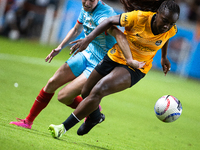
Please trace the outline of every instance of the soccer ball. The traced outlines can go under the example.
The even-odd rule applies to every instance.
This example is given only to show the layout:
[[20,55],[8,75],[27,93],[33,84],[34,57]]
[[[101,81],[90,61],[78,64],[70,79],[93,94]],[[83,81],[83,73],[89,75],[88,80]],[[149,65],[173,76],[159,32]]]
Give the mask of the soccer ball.
[[158,119],[164,122],[172,122],[178,119],[180,116],[182,112],[182,107],[181,103],[178,99],[171,95],[165,95],[163,96],[157,100],[156,105],[155,103],[154,110],[156,115]]

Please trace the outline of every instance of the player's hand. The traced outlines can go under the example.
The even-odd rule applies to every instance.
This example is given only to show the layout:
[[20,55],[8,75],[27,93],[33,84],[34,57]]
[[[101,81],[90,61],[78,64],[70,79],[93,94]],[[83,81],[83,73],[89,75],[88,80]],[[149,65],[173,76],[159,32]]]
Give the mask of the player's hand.
[[168,72],[169,71],[171,70],[171,65],[168,59],[166,58],[161,58],[161,63],[163,70],[164,74],[166,75]]
[[75,45],[74,45],[69,49],[71,50],[70,54],[73,54],[73,52],[75,56],[77,53],[82,51],[86,49],[89,44],[89,43],[85,37],[84,39],[80,39],[75,41],[70,42],[69,44],[74,44],[75,43]]
[[130,59],[131,60],[127,60],[127,64],[133,68],[139,69],[142,68],[145,64],[145,62],[140,62],[136,60]]
[[58,54],[60,53],[61,49],[62,48],[55,48],[57,49],[53,49],[49,55],[45,58],[45,61],[50,63],[52,61],[53,57],[54,57]]

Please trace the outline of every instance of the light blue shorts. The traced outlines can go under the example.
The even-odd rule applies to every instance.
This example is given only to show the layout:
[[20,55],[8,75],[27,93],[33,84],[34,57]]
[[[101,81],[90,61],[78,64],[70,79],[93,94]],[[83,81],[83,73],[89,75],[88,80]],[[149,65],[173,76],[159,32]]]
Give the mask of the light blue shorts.
[[71,56],[66,62],[69,66],[75,76],[77,77],[83,73],[86,77],[87,79],[95,67],[100,61],[88,50],[84,50],[83,52],[80,52],[75,55],[76,56]]

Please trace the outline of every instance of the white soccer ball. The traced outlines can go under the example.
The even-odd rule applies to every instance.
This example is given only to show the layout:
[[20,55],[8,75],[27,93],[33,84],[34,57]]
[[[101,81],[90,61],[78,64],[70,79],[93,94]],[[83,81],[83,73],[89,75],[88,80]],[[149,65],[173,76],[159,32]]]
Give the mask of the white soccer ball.
[[180,116],[182,112],[182,107],[181,103],[178,99],[171,95],[165,95],[163,96],[157,100],[156,105],[155,103],[154,110],[156,115],[158,119],[164,122],[172,122],[178,119]]

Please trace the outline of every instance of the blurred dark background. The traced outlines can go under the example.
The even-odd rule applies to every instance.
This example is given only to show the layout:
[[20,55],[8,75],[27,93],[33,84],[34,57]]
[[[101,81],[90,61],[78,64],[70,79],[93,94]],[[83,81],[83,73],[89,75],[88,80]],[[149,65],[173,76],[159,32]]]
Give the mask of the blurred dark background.
[[[41,36],[43,21],[44,23],[45,14],[47,10],[47,8],[51,6],[54,11],[54,17],[56,17],[56,12],[57,14],[58,9],[60,9],[65,0],[0,0],[0,35],[9,37],[15,39],[26,37],[27,38],[38,38]],[[181,9],[181,13],[179,21],[185,24],[190,25],[194,28],[194,26],[198,25],[200,21],[200,0],[176,0],[176,1],[179,5]],[[121,2],[120,4],[120,0],[105,0],[103,1],[114,7],[120,8]]]

